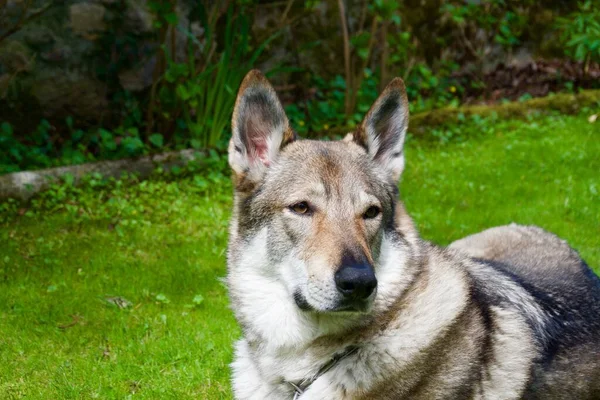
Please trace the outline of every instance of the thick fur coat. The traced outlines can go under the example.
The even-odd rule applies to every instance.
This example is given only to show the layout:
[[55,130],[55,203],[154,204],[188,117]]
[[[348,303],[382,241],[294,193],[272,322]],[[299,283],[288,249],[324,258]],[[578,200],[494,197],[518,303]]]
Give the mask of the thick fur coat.
[[420,239],[398,196],[397,182],[404,167],[403,143],[408,123],[408,106],[403,81],[394,79],[377,100],[358,129],[342,142],[298,141],[271,86],[258,71],[250,71],[240,88],[233,117],[233,133],[228,156],[234,174],[235,196],[228,255],[228,284],[232,307],[244,334],[235,346],[232,382],[236,399],[466,399],[600,399],[600,281],[567,243],[539,228],[514,225],[495,228],[461,240],[444,249]]

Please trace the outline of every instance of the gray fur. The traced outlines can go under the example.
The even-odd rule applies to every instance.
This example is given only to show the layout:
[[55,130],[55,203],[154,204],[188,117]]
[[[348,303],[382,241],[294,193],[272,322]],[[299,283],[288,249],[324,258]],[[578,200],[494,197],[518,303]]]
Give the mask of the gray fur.
[[[600,282],[572,248],[559,238],[536,227],[512,226],[495,228],[461,240],[444,249],[420,239],[398,196],[395,180],[403,168],[402,147],[408,114],[403,83],[395,79],[368,113],[364,123],[348,139],[338,142],[297,141],[289,134],[286,145],[272,148],[259,165],[246,162],[246,143],[234,136],[230,150],[236,188],[228,254],[228,283],[232,306],[244,336],[236,343],[232,383],[236,399],[293,399],[295,385],[316,375],[321,368],[351,349],[357,348],[313,381],[299,399],[597,399],[600,392]],[[373,265],[378,284],[376,291],[355,312],[344,309],[332,276],[347,259],[358,254]],[[242,99],[247,88],[272,93],[265,79],[255,71],[239,91]],[[234,113],[237,125],[243,127],[249,117],[241,106]],[[382,211],[374,218],[364,218],[365,210],[376,205]],[[308,211],[298,213],[293,206],[299,202],[308,202]],[[275,126],[282,117],[276,116],[266,126]],[[263,109],[279,109],[279,104],[265,104]],[[257,171],[235,170],[241,164]]]
[[547,317],[546,323],[534,331],[542,348],[534,366],[527,398],[569,399],[574,398],[600,398],[600,280],[588,267],[578,254],[564,240],[538,227],[512,224],[507,226],[495,227],[452,243],[449,247],[457,249],[478,259],[489,262],[510,277],[528,288],[542,306]]

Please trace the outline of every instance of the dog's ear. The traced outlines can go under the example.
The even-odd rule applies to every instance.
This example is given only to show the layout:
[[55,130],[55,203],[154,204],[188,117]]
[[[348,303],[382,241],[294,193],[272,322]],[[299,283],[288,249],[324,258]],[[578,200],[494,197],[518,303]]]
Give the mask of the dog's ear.
[[398,180],[404,168],[404,161],[403,146],[408,124],[409,114],[408,101],[404,84],[401,78],[395,78],[387,86],[372,106],[359,127],[353,134],[354,141],[365,148],[371,157],[388,171],[394,180]]
[[232,136],[229,146],[229,163],[236,174],[245,176],[251,179],[259,179],[270,164],[276,159],[281,148],[296,138],[290,126],[286,115],[274,89],[259,70],[251,70],[244,79],[239,89],[232,118]]

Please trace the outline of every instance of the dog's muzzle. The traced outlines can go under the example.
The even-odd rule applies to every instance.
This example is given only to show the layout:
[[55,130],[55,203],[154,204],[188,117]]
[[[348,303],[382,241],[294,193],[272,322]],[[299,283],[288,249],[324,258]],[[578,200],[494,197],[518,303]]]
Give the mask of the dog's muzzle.
[[312,311],[317,310],[329,312],[366,312],[371,304],[377,287],[377,281],[374,270],[370,263],[363,261],[357,261],[357,258],[350,256],[345,256],[342,260],[342,265],[336,272],[334,276],[335,286],[338,293],[337,299],[335,305],[331,305],[326,309],[321,310],[312,306],[302,292],[298,289],[294,294],[294,299],[297,306],[304,311]]

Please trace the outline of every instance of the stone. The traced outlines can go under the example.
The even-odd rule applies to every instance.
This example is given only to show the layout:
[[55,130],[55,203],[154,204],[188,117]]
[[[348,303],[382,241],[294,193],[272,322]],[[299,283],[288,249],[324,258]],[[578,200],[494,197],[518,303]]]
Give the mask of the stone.
[[59,45],[61,46],[56,46],[51,49],[40,54],[40,58],[47,62],[51,62],[55,63],[64,62],[70,59],[73,53],[70,47],[63,45]]
[[32,94],[46,117],[63,118],[69,116],[88,121],[97,121],[108,108],[108,102],[106,96],[106,86],[102,83],[92,78],[84,76],[74,76],[53,74],[49,74],[48,78],[42,79],[34,84],[32,88]]
[[518,49],[514,55],[513,55],[508,64],[519,69],[527,66],[528,65],[534,65],[534,59],[530,50],[526,47],[522,47]]
[[106,10],[103,5],[90,3],[77,3],[70,6],[69,11],[70,25],[74,33],[80,36],[87,37],[91,34],[104,31],[106,29],[106,25],[104,21]]
[[127,174],[134,174],[141,179],[149,178],[159,166],[165,170],[169,170],[173,168],[180,168],[191,162],[202,162],[207,154],[191,149],[183,150],[135,158],[110,161],[105,161],[45,169],[36,171],[23,171],[0,175],[0,200],[11,198],[26,201],[36,194],[49,188],[52,183],[59,181],[69,175],[74,178],[72,183],[76,186],[81,183],[83,177],[93,174],[99,174],[105,178],[117,178]]
[[190,28],[191,32],[194,37],[199,38],[203,37],[205,34],[205,28],[197,21],[190,23]]
[[33,47],[40,47],[54,42],[54,37],[51,30],[46,27],[40,26],[32,26],[24,32],[24,39],[27,44]]
[[12,79],[12,75],[10,74],[3,74],[1,75],[0,76],[0,100],[5,98],[8,91],[9,86]]
[[130,32],[140,34],[152,32],[154,20],[153,16],[144,4],[131,0],[127,2],[128,7],[124,16],[125,24]]
[[33,53],[24,43],[14,40],[10,40],[0,45],[0,68],[13,73],[17,73],[25,71],[29,71],[33,68],[35,60]]
[[118,74],[119,82],[124,89],[133,92],[141,91],[151,86],[153,82],[153,75],[156,64],[156,56],[153,56],[151,59],[144,63],[139,67],[123,71]]

